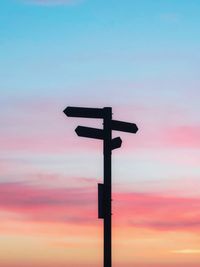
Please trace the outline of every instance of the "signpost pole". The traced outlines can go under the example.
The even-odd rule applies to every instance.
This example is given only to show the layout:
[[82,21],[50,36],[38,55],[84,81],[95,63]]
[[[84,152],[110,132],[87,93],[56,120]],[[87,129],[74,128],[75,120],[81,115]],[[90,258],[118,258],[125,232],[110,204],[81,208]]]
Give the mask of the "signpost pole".
[[111,193],[112,195],[111,186],[111,156],[112,150],[111,146],[112,134],[111,124],[112,120],[112,108],[108,107],[104,107],[104,122],[103,126],[104,134],[104,146],[103,150],[104,154],[104,267],[111,267],[112,265],[112,254],[111,250],[112,244],[111,245],[112,240],[111,227]]

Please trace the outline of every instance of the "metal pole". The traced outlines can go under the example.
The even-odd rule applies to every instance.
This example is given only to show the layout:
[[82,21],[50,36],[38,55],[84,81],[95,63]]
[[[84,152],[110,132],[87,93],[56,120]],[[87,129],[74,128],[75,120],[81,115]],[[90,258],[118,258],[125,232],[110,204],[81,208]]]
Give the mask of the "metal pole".
[[112,249],[111,251],[112,246],[111,223],[111,193],[112,195],[111,187],[111,155],[112,151],[111,147],[112,133],[111,125],[112,119],[112,108],[108,107],[104,107],[104,123],[103,127],[104,131],[104,180],[104,210],[105,214],[104,219],[104,267],[111,267],[112,265]]

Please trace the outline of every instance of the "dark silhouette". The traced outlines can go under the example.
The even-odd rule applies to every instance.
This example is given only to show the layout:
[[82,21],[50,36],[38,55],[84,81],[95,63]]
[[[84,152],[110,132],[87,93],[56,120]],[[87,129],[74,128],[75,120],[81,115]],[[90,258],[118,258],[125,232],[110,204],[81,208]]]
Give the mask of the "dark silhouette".
[[122,141],[120,137],[112,139],[112,130],[134,133],[138,131],[136,124],[119,121],[112,120],[112,107],[96,108],[67,107],[63,112],[69,117],[77,117],[90,118],[103,119],[103,129],[97,129],[88,127],[78,126],[75,130],[78,136],[99,139],[103,140],[104,144],[103,148],[104,158],[104,184],[98,184],[98,217],[104,219],[104,267],[112,267],[112,255],[111,250],[112,246],[111,241],[112,241],[111,228],[111,206],[112,208],[111,201],[112,192],[111,183],[111,154],[113,149],[120,148]]

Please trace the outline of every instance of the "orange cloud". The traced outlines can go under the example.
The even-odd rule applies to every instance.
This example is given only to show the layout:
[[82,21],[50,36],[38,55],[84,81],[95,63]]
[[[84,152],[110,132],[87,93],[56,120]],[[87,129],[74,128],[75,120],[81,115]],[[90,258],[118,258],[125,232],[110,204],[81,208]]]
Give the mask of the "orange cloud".
[[179,254],[200,254],[200,249],[182,249],[180,250],[176,250],[172,251],[172,253]]

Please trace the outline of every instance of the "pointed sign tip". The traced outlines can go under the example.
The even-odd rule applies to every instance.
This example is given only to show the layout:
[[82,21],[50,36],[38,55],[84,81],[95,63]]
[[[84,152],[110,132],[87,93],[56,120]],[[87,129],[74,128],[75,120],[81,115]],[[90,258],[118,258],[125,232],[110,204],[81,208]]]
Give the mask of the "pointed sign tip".
[[116,149],[121,147],[122,143],[122,139],[119,137],[117,137],[113,139],[112,138],[111,145],[112,150]]
[[68,106],[63,112],[69,117],[74,117],[91,118],[97,118],[101,119],[104,118],[104,114],[103,109],[97,108],[92,108],[80,107],[76,107]]
[[66,107],[63,111],[63,112],[67,117],[68,115],[68,107]]
[[80,126],[77,126],[75,130],[76,133],[79,137],[79,130]]

